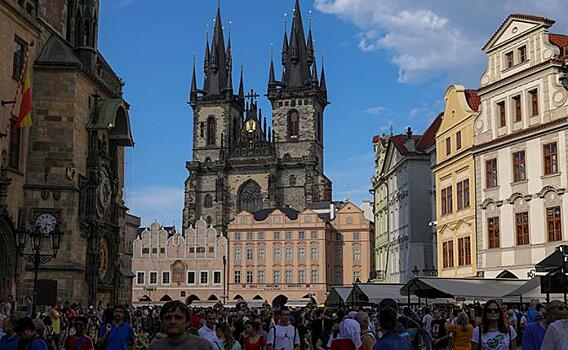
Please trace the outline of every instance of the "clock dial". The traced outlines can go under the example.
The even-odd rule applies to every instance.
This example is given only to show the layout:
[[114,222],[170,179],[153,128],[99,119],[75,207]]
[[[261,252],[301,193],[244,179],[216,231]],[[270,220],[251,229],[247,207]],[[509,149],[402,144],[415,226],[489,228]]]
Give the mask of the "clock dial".
[[108,209],[111,203],[112,199],[112,189],[111,184],[109,178],[105,176],[102,180],[99,186],[98,191],[98,195],[99,203],[105,210]]
[[256,121],[251,119],[252,120],[248,120],[245,124],[246,131],[250,133],[254,132],[256,129]]
[[57,225],[57,218],[52,214],[47,213],[40,215],[36,220],[36,226],[42,234],[48,234],[52,232],[56,229]]

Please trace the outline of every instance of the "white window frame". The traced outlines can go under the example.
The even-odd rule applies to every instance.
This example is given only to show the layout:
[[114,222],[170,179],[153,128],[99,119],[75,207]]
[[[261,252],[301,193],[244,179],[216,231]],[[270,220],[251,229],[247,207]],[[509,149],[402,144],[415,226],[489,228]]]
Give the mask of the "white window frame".
[[[170,285],[171,283],[171,271],[167,270],[163,271],[162,270],[161,279],[161,284],[164,285]],[[168,283],[164,283],[163,280],[164,280],[163,276],[164,278],[164,273],[167,273],[168,275],[168,281],[169,281]]]
[[[145,285],[146,281],[145,277],[146,275],[145,271],[137,271],[136,274],[136,285]],[[143,282],[142,283],[138,283],[138,274],[142,274],[142,278]]]
[[[160,277],[159,271],[149,271],[149,278],[148,282],[150,282],[147,284],[152,285],[157,285],[159,280],[159,275]],[[156,282],[154,283],[151,282],[152,278],[151,280],[152,273],[155,273],[156,275]]]
[[[233,272],[233,281],[235,284],[239,284],[242,283],[242,274],[240,270],[237,270]],[[238,272],[238,283],[236,280],[237,274]]]
[[[310,279],[311,283],[319,283],[319,274],[318,270],[311,270]],[[316,277],[314,282],[314,271],[315,273],[315,277]]]
[[[246,273],[245,279],[247,284],[255,283],[254,282],[254,271],[252,270],[247,270]],[[250,276],[250,282],[249,279],[249,274]]]
[[[258,283],[265,283],[265,271],[258,271],[257,274],[257,279]],[[262,281],[260,277],[262,276]]]
[[[199,280],[199,285],[207,285],[211,284],[209,282],[209,271],[207,270],[201,271],[200,269],[199,273],[199,277],[200,281]],[[206,273],[207,277],[207,283],[202,283],[201,280],[202,282],[201,275],[202,273]]]
[[305,283],[305,270],[299,270],[298,273],[298,283],[302,284]]
[[[197,271],[195,270],[186,270],[186,284],[189,285],[196,285],[197,283]],[[192,272],[193,272],[194,276],[194,281],[193,283],[189,283],[189,273]]]
[[[213,274],[212,284],[215,285],[221,285],[223,283],[223,279],[222,272],[221,270],[213,270],[213,272],[212,276]],[[215,273],[217,273],[217,271],[220,275],[220,281],[219,283],[215,283]]]
[[[246,250],[246,261],[253,261],[254,259],[254,248],[252,247],[247,247]],[[250,259],[249,256],[249,251],[250,253]]]

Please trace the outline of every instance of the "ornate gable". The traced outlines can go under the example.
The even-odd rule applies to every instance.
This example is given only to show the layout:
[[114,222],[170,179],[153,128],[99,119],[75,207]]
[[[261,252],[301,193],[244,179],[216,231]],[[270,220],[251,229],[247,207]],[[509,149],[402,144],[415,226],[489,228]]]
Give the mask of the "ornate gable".
[[521,37],[527,33],[540,27],[549,28],[555,21],[542,17],[518,14],[511,14],[499,28],[483,48],[483,51],[487,53],[504,44]]

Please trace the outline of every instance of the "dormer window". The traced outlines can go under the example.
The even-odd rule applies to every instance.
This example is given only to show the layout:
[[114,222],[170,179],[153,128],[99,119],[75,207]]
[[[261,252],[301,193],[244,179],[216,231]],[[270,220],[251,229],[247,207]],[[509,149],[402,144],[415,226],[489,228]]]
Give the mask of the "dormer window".
[[526,46],[523,46],[518,49],[519,62],[522,63],[526,61],[527,61],[527,57]]
[[512,68],[514,65],[514,57],[513,52],[509,52],[505,54],[505,58],[506,64],[507,69]]

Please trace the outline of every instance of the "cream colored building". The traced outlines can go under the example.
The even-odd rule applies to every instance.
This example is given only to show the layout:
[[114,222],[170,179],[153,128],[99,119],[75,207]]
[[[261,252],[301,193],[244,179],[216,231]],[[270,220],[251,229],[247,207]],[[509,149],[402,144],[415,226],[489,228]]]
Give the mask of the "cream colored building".
[[436,164],[434,168],[436,185],[437,266],[439,277],[475,277],[477,270],[476,244],[475,201],[475,168],[472,150],[473,142],[473,121],[478,114],[479,100],[477,93],[473,90],[467,90],[461,85],[451,85],[445,92],[445,108],[440,126],[436,135]]
[[568,147],[568,88],[566,66],[568,36],[548,32],[554,21],[540,17],[525,15],[510,15],[499,28],[483,49],[488,59],[487,69],[481,78],[481,87],[477,90],[481,101],[480,114],[475,121],[474,152],[476,168],[476,186],[478,249],[478,268],[485,277],[508,276],[527,277],[536,263],[552,253],[555,247],[568,240],[567,220],[568,214],[568,197],[565,193],[568,183],[567,153]]
[[156,223],[141,231],[137,239],[133,243],[133,252],[132,269],[135,275],[134,280],[132,298],[133,303],[178,300],[190,303],[196,300],[209,301],[222,300],[226,294],[224,257],[227,253],[227,242],[226,238],[218,234],[214,228],[208,226],[204,220],[198,220],[193,227],[189,227],[183,235],[176,231],[175,227],[163,227]]
[[374,200],[374,214],[375,218],[374,222],[375,234],[375,263],[376,267],[375,280],[381,282],[385,281],[388,262],[389,244],[388,235],[389,229],[388,216],[388,189],[386,179],[381,176],[387,150],[388,140],[385,136],[381,137],[377,135],[373,137],[373,143],[375,158],[375,173],[371,179],[372,185],[372,189]]
[[347,202],[342,204],[341,209],[325,214],[319,214],[310,209],[300,212],[290,208],[274,209],[265,209],[253,214],[246,212],[240,212],[229,226],[228,233],[230,250],[229,263],[230,274],[228,282],[230,299],[265,300],[270,303],[278,303],[312,297],[318,304],[324,302],[332,284],[351,284],[358,279],[363,282],[369,279],[372,268],[372,225],[364,217],[363,211],[351,203]]

